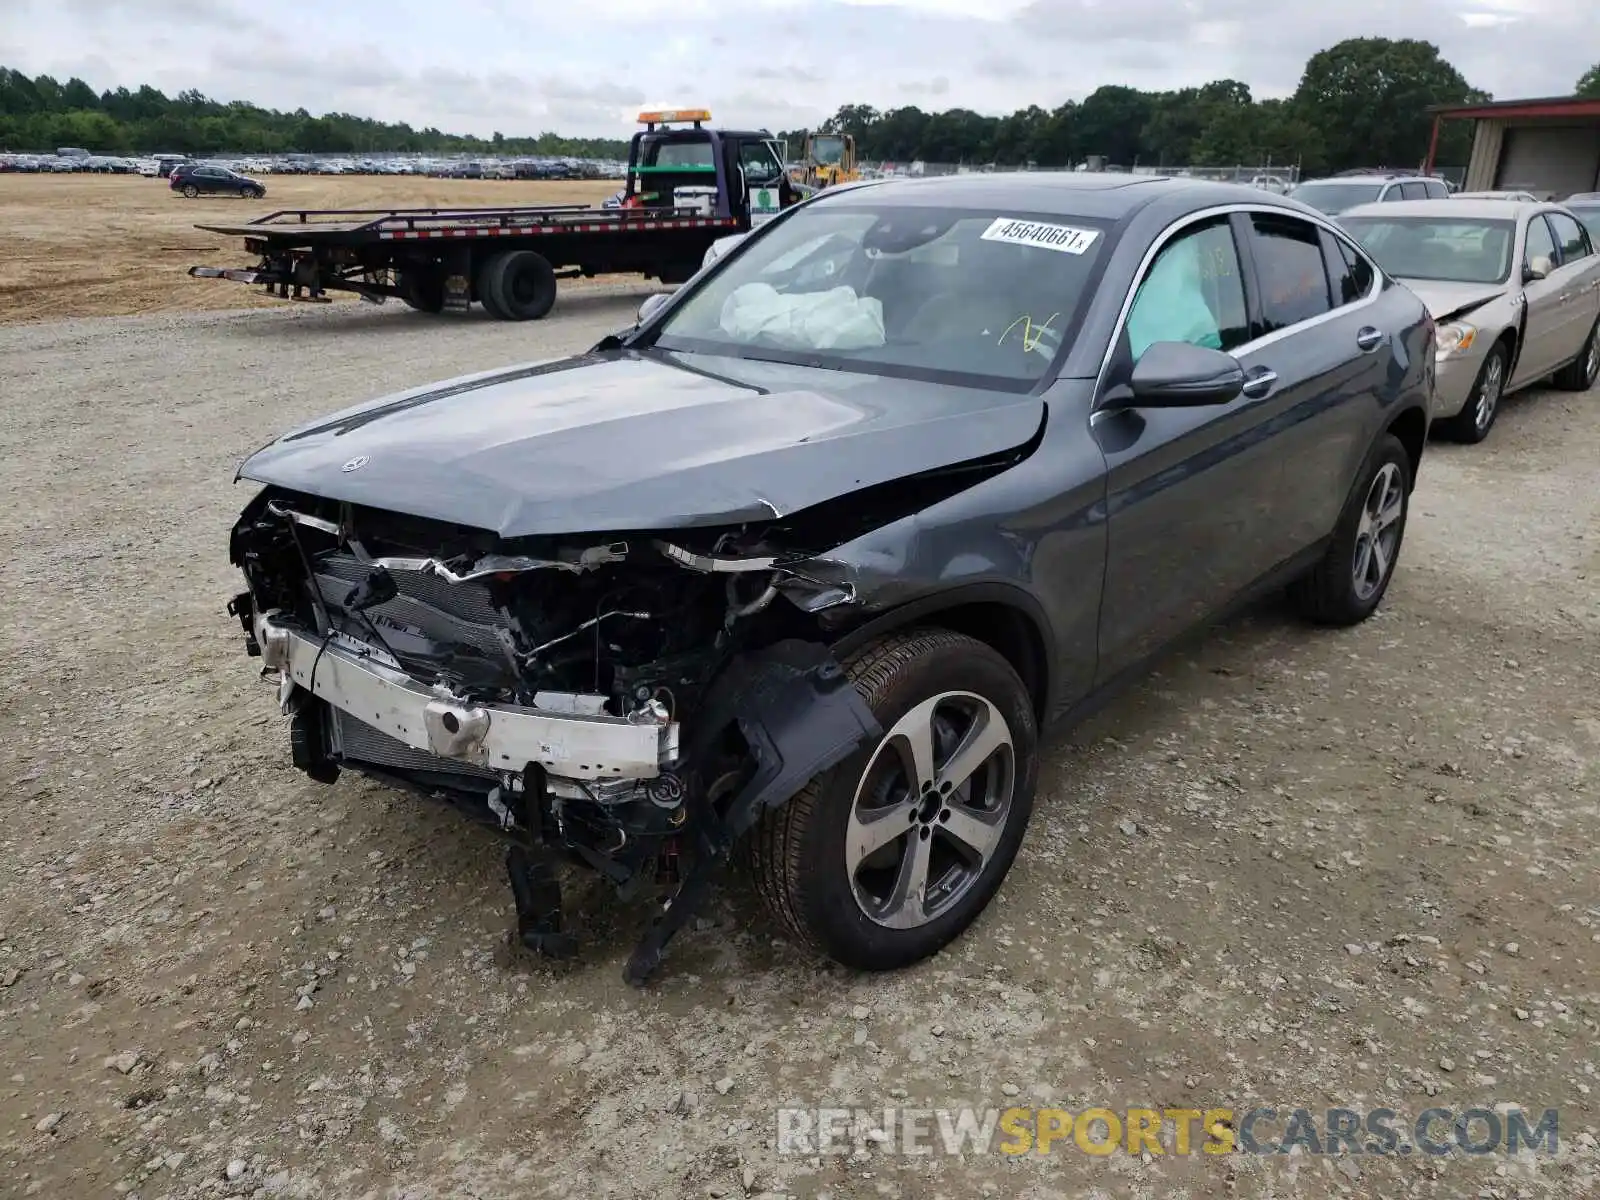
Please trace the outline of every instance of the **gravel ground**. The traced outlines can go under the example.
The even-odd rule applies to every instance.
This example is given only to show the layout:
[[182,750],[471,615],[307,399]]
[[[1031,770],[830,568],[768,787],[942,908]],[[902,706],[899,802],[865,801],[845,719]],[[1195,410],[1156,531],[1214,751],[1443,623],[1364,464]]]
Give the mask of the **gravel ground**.
[[[0,1196],[296,1196],[950,1196],[1594,1196],[1599,941],[1600,395],[1534,394],[1509,401],[1488,444],[1430,447],[1398,578],[1377,618],[1348,633],[1307,631],[1271,605],[1237,619],[1049,750],[1033,827],[1003,894],[970,934],[937,960],[893,977],[861,977],[800,958],[760,917],[739,881],[676,943],[657,984],[637,993],[618,974],[645,916],[592,891],[580,963],[555,968],[512,949],[501,851],[447,811],[354,779],[321,789],[289,768],[284,727],[222,606],[235,588],[225,533],[246,492],[229,484],[238,459],[291,423],[392,388],[576,349],[625,322],[644,290],[573,295],[534,327],[379,310],[308,310],[77,321],[1,329],[1,661],[9,736],[0,747],[7,810],[0,850]],[[1089,1156],[1065,1142],[1048,1155],[893,1156],[881,1148],[811,1159],[776,1152],[774,1110],[781,1105],[1311,1107],[1561,1108],[1558,1156]]]

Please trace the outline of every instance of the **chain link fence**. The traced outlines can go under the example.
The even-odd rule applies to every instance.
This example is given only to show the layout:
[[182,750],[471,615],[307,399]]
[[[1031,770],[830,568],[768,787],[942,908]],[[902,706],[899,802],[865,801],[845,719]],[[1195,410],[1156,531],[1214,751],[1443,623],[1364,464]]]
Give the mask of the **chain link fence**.
[[[1300,181],[1299,166],[1188,166],[1124,168],[1094,164],[1072,170],[1099,169],[1138,174],[1175,176],[1251,184],[1284,193]],[[863,176],[941,176],[959,174],[1022,170],[1064,170],[1059,167],[1003,167],[919,161],[909,162],[877,161],[860,163]]]

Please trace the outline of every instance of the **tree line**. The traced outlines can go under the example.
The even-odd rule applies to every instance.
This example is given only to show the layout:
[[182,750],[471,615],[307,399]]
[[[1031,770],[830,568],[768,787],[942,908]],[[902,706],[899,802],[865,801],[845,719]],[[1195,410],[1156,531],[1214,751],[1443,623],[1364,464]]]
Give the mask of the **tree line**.
[[[929,113],[913,106],[882,110],[863,104],[844,105],[823,125],[824,132],[852,134],[863,160],[1066,167],[1098,154],[1116,166],[1298,166],[1308,174],[1365,166],[1414,167],[1425,157],[1431,133],[1430,106],[1488,101],[1429,41],[1357,37],[1313,54],[1292,97],[1255,100],[1246,83],[1230,80],[1157,93],[1112,84],[1051,109],[1035,105],[1001,117],[960,109]],[[556,133],[487,139],[338,113],[280,112],[242,101],[220,102],[191,89],[170,97],[149,85],[96,92],[86,82],[0,68],[0,148],[36,152],[70,145],[101,153],[464,153],[621,158],[628,144],[620,139],[566,137]],[[1442,165],[1464,165],[1471,141],[1468,122],[1447,122],[1436,159]],[[1600,63],[1575,84],[1575,94],[1600,97]],[[780,133],[796,154],[805,131]]]
[[107,155],[165,152],[201,155],[228,152],[254,154],[299,152],[330,155],[399,152],[438,154],[532,155],[604,159],[626,157],[627,143],[622,139],[566,137],[555,133],[509,138],[497,132],[487,139],[338,113],[315,116],[303,108],[286,113],[242,101],[220,102],[191,89],[170,97],[150,85],[97,92],[77,77],[63,83],[46,74],[31,78],[17,70],[0,67],[0,150],[47,152],[68,145]]
[[[861,159],[875,161],[1057,166],[1079,163],[1096,154],[1119,166],[1299,166],[1308,175],[1362,167],[1417,168],[1426,157],[1432,132],[1431,106],[1482,103],[1493,97],[1472,85],[1429,42],[1413,39],[1358,38],[1343,41],[1310,57],[1293,96],[1257,100],[1246,83],[1230,79],[1173,91],[1148,92],[1112,84],[1050,110],[1036,105],[999,118],[961,109],[930,113],[913,106],[884,110],[865,105],[845,105],[825,124],[824,132],[852,134]],[[1444,122],[1435,162],[1442,166],[1465,166],[1470,151],[1471,122]],[[1575,95],[1600,97],[1600,63],[1576,82]],[[804,130],[784,134],[796,146]]]

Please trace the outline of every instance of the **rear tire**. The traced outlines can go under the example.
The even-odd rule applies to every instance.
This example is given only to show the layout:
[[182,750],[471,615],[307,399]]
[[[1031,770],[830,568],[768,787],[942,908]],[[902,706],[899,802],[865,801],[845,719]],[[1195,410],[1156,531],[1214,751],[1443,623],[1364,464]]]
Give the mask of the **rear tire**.
[[540,319],[549,312],[556,298],[557,284],[552,265],[540,255],[532,251],[509,251],[496,256],[485,264],[480,290],[486,310],[502,319],[519,321]]
[[496,320],[509,320],[508,315],[501,306],[493,284],[493,277],[499,261],[503,255],[497,255],[480,262],[477,266],[474,281],[474,289],[475,297],[490,316]]
[[1289,586],[1289,599],[1304,617],[1322,625],[1341,626],[1355,625],[1370,616],[1382,601],[1396,568],[1404,534],[1412,485],[1410,459],[1404,445],[1393,434],[1385,434],[1374,449],[1347,501],[1323,558],[1312,570]]
[[1589,390],[1600,377],[1600,320],[1596,321],[1577,359],[1557,373],[1553,380],[1556,386],[1564,390],[1580,392]]
[[183,187],[182,193],[186,198],[193,199],[197,197],[199,193],[197,186],[191,184]]
[[[1037,732],[1031,696],[1013,668],[991,646],[942,628],[886,636],[844,663],[856,689],[877,717],[886,735],[813,780],[784,806],[764,813],[748,838],[748,858],[757,887],[774,918],[802,945],[855,969],[888,971],[928,958],[960,935],[987,906],[1011,867],[1031,814],[1037,777]],[[922,890],[904,887],[921,864]],[[912,757],[903,748],[923,744],[925,755]],[[908,761],[925,763],[923,773],[908,768]]]

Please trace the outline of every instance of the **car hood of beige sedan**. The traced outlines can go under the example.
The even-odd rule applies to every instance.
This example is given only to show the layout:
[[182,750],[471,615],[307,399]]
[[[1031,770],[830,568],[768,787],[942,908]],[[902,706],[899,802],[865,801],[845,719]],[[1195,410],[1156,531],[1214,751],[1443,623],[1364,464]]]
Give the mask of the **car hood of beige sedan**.
[[1486,284],[1402,278],[1398,280],[1419,297],[1436,321],[1445,321],[1464,316],[1497,300],[1508,300],[1515,291],[1507,284]]

